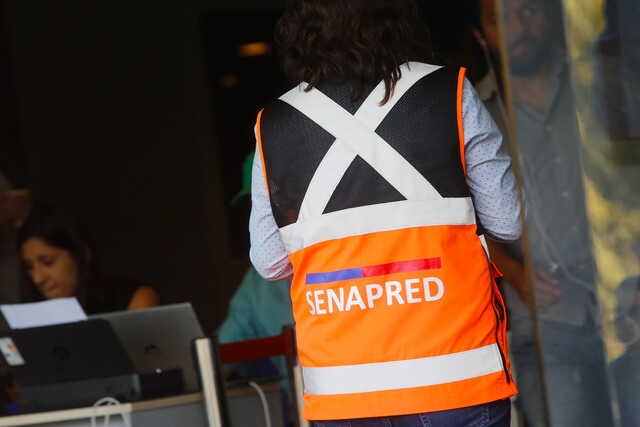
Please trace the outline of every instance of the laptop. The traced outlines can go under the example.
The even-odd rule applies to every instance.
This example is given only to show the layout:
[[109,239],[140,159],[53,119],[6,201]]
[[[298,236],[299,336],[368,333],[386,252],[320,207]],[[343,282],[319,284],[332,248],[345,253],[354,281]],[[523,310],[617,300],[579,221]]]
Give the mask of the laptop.
[[0,360],[4,372],[8,371],[14,382],[19,385],[18,400],[21,412],[32,412],[91,406],[99,399],[106,396],[111,396],[123,401],[139,400],[140,396],[140,384],[134,366],[109,323],[103,320],[96,319],[85,321],[31,328],[11,330],[0,332]]
[[184,382],[184,392],[198,392],[200,388],[197,372],[192,351],[192,341],[196,338],[200,338],[204,336],[201,326],[190,303],[181,303],[136,310],[96,314],[89,318],[100,318],[108,321],[119,338],[139,374],[145,374],[178,368],[181,369]]

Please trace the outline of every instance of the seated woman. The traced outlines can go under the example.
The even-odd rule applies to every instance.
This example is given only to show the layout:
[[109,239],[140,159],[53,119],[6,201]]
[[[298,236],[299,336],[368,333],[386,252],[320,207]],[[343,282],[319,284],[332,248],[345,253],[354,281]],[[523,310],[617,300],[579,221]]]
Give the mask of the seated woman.
[[152,307],[160,304],[159,294],[152,288],[134,280],[108,277],[103,274],[96,258],[95,250],[90,241],[88,233],[72,215],[62,207],[49,206],[39,209],[28,217],[18,232],[17,243],[25,269],[38,295],[34,300],[51,299],[75,296],[87,314]]

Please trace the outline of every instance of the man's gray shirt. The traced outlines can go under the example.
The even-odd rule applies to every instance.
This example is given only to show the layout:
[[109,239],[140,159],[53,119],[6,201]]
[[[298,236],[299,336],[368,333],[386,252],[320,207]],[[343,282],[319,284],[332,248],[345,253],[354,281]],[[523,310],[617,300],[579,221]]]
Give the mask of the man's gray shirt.
[[[575,325],[583,325],[588,310],[595,315],[595,269],[586,210],[581,160],[581,142],[574,101],[568,73],[568,68],[561,55],[552,55],[545,114],[514,98],[518,158],[521,166],[524,191],[527,196],[530,211],[526,223],[533,265],[547,270],[560,280],[561,300],[544,313],[540,313],[540,318]],[[501,98],[496,89],[494,74],[490,73],[475,87],[506,139],[508,126]],[[505,286],[505,292],[512,319],[531,315],[512,286]],[[506,246],[509,253],[518,260],[522,260],[522,250],[519,243]]]

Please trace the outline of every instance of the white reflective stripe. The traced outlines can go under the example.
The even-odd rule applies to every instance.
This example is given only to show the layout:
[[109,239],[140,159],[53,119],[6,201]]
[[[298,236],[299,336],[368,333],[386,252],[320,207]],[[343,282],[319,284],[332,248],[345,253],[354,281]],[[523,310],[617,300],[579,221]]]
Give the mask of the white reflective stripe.
[[[316,170],[313,176],[300,207],[298,219],[302,221],[321,215],[324,211],[332,195],[344,174],[357,154],[352,149],[348,149],[343,141],[336,139]],[[375,130],[384,119],[388,113],[402,96],[420,79],[441,67],[428,64],[411,62],[408,67],[405,63],[401,67],[402,77],[397,83],[392,96],[384,105],[380,106],[379,102],[383,99],[385,90],[384,81],[378,84],[355,113],[354,117],[370,128]],[[299,96],[303,96],[307,83],[302,83],[298,89]],[[339,158],[340,154],[347,157]]]
[[370,392],[421,387],[454,382],[478,377],[502,371],[503,367],[497,343],[480,348],[447,355],[408,360],[381,363],[317,368],[302,367],[305,393],[313,395],[333,395]]
[[[311,180],[304,197],[299,212],[298,221],[303,221],[318,216],[322,215],[331,197],[346,171],[358,154],[340,139],[336,139],[316,170]],[[354,115],[357,119],[366,114],[377,106],[375,99],[383,99],[380,90],[384,93],[384,82],[380,82],[359,108]],[[373,130],[379,124],[374,124],[374,120],[378,118],[371,116],[368,123]],[[306,87],[306,83],[301,83],[300,88]],[[382,120],[386,113],[378,119]],[[345,156],[343,159],[339,156]]]
[[[308,187],[301,205],[297,221],[300,222],[322,215],[335,189],[341,180],[349,166],[358,154],[355,151],[342,141],[337,139],[323,158],[314,175]],[[314,196],[309,197],[310,193]]]
[[435,200],[411,201],[401,201],[371,205],[331,212],[310,220],[296,223],[280,228],[281,237],[288,252],[292,253],[312,245],[325,241],[370,233],[415,227],[445,225],[469,225],[476,224],[472,199],[467,198],[446,198]]
[[[388,102],[381,106],[378,103],[384,98],[385,88],[383,81],[377,86],[357,112],[355,116],[372,129],[376,129],[389,112],[409,89],[418,81],[427,75],[437,70],[442,67],[433,65],[415,62],[410,62],[408,66],[404,64],[400,66],[402,74],[401,78],[397,82],[392,95]],[[366,110],[360,111],[370,100],[371,104],[367,106]]]
[[342,140],[355,151],[408,200],[420,200],[441,198],[440,194],[433,187],[416,169],[384,140],[372,130],[321,92],[315,89],[305,93],[298,88],[294,88],[279,98],[288,103],[315,122],[335,137]]

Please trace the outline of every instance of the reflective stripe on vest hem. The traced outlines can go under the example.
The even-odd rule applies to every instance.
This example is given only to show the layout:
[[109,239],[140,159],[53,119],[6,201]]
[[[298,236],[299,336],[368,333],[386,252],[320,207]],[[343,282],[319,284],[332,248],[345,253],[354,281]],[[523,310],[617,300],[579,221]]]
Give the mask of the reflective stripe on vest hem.
[[478,377],[502,371],[503,368],[497,343],[480,348],[452,354],[418,359],[368,364],[330,367],[302,367],[305,393],[313,395],[332,395],[371,392],[430,386],[464,380]]
[[415,227],[447,225],[476,225],[473,204],[470,197],[465,198],[450,198],[431,200],[393,202],[359,207],[328,213],[311,220],[298,222],[281,228],[280,231],[285,247],[290,254],[315,244],[335,239],[371,233]]

